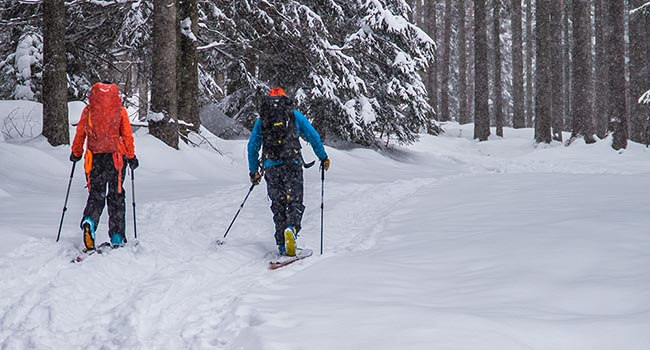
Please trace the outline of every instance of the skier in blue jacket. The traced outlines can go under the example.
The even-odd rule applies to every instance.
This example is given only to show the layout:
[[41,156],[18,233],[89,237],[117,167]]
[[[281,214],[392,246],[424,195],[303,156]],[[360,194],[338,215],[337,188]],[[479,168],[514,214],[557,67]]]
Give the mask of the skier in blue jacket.
[[252,183],[256,185],[260,183],[262,177],[259,167],[259,152],[262,147],[262,163],[264,178],[267,184],[267,191],[272,203],[271,209],[275,226],[275,238],[280,254],[291,256],[296,256],[296,240],[300,231],[302,216],[304,211],[303,198],[303,161],[299,137],[303,137],[311,146],[319,159],[324,170],[329,170],[330,161],[322,143],[320,136],[303,114],[295,109],[292,101],[281,87],[277,87],[270,90],[269,94],[262,103],[259,112],[260,116],[255,123],[248,144],[249,177]]

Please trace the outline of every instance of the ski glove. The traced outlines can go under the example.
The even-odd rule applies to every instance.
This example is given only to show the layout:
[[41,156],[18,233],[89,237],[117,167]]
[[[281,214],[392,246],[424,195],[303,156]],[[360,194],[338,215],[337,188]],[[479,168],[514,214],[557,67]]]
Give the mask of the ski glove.
[[75,153],[71,153],[69,158],[71,162],[76,162],[82,159],[82,157],[80,156],[78,157],[73,154]]
[[329,158],[326,158],[321,160],[321,168],[325,170],[325,171],[329,171],[328,170],[330,166],[330,162]]
[[139,162],[136,156],[132,157],[134,158],[128,158],[127,161],[128,165],[130,166],[131,170],[135,170],[139,165]]
[[255,185],[259,185],[261,181],[262,176],[261,175],[259,172],[253,172],[255,173],[250,173],[249,175],[251,183]]

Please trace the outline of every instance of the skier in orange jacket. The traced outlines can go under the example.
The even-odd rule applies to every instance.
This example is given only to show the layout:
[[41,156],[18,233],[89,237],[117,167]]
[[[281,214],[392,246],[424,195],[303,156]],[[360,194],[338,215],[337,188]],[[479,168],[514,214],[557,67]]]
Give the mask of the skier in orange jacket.
[[[121,247],[126,243],[125,230],[125,193],[122,183],[127,163],[134,170],[139,164],[134,152],[134,141],[127,111],[122,105],[118,86],[109,82],[101,82],[93,85],[89,97],[89,104],[84,108],[77,126],[70,157],[71,162],[77,162],[84,156],[84,166],[89,194],[81,223],[84,244],[87,250],[95,250],[95,234],[105,203],[108,202],[109,222],[109,235],[112,247]],[[84,141],[86,145],[86,150],[84,155]]]

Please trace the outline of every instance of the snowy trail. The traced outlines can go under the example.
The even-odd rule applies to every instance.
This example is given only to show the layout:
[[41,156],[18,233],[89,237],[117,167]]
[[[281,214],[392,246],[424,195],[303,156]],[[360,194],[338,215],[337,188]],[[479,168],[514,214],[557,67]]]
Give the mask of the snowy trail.
[[[50,149],[41,143],[19,146],[0,143],[0,157],[19,172],[1,169],[0,229],[6,233],[0,253],[0,349],[395,349],[585,349],[645,350],[650,341],[650,275],[649,206],[650,168],[646,150],[634,144],[625,154],[615,154],[607,144],[533,147],[528,132],[508,130],[510,138],[480,144],[459,136],[462,130],[449,125],[446,137],[426,137],[418,144],[391,152],[387,158],[369,150],[329,151],[334,163],[326,181],[325,254],[320,257],[320,179],[317,171],[305,171],[305,213],[300,244],[315,250],[315,256],[277,271],[267,270],[269,255],[275,250],[270,207],[264,186],[255,188],[223,246],[215,247],[248,190],[242,141],[223,142],[227,157],[196,150],[169,151],[145,134],[136,140],[144,167],[137,172],[139,246],[95,256],[78,265],[68,263],[80,243],[78,221],[86,196],[76,176],[61,243],[54,244],[53,227],[60,217],[62,189],[69,175],[66,148]],[[127,228],[131,237],[130,187],[127,186]],[[97,237],[106,238],[105,213]]]
[[[185,200],[148,203],[138,208],[140,240],[140,246],[111,252],[105,256],[94,256],[77,265],[68,262],[75,252],[71,239],[64,239],[64,244],[56,246],[48,239],[34,239],[0,260],[0,268],[5,272],[1,289],[0,342],[7,348],[23,348],[35,344],[49,344],[53,349],[65,347],[96,348],[206,348],[225,345],[244,328],[250,327],[255,320],[240,319],[236,316],[242,296],[290,277],[295,271],[319,262],[323,258],[315,257],[301,263],[301,267],[274,272],[267,271],[267,264],[274,247],[271,235],[272,225],[264,188],[256,188],[230,235],[226,245],[217,249],[214,242],[237,207],[247,186],[236,185],[228,187],[212,194]],[[372,248],[385,221],[397,203],[412,194],[418,188],[407,181],[366,185],[348,184],[332,184],[333,189],[327,197],[333,204],[327,215],[338,219],[327,227],[326,256]],[[308,185],[310,210],[305,217],[302,244],[316,249],[319,243],[318,204],[317,185]],[[350,210],[351,206],[360,207],[362,211]],[[385,201],[386,195],[394,201]]]
[[[650,185],[650,178],[640,177],[613,186],[615,177],[609,175],[585,184],[583,176],[556,174],[547,176],[544,182],[536,175],[518,174],[514,175],[468,175],[460,192],[454,178],[444,179],[430,186],[422,186],[401,203],[400,207],[382,222],[384,232],[394,233],[383,236],[372,250],[341,256],[297,273],[292,279],[271,290],[260,291],[246,298],[245,304],[265,321],[233,342],[244,348],[252,348],[249,338],[254,337],[266,349],[369,349],[375,346],[385,349],[427,349],[433,347],[447,349],[645,349],[650,342],[650,275],[646,267],[650,262],[650,241],[647,237],[647,226],[639,227],[640,218],[647,214],[646,208],[611,210],[610,205],[647,201],[647,193],[630,187],[630,183]],[[312,340],[308,347],[283,336],[285,327],[297,327],[302,338]],[[580,207],[579,197],[595,187],[602,189],[589,208]],[[508,192],[525,193],[531,197],[512,201]],[[530,199],[540,196],[554,199],[538,202]],[[537,224],[531,223],[529,212],[535,212]],[[430,202],[433,197],[447,198],[444,202]],[[465,219],[459,222],[457,214],[461,209]]]

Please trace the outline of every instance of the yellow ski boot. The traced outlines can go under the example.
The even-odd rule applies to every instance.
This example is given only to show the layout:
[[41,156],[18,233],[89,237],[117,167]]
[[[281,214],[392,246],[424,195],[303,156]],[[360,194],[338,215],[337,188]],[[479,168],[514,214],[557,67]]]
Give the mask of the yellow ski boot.
[[82,223],[83,235],[83,240],[85,247],[86,251],[95,250],[95,235],[94,233],[95,227],[94,221],[87,216]]
[[288,226],[284,231],[286,254],[288,256],[296,256],[296,241],[297,235],[294,227],[292,226]]

